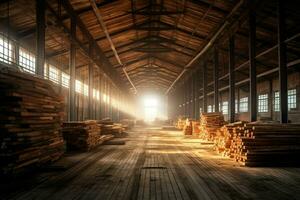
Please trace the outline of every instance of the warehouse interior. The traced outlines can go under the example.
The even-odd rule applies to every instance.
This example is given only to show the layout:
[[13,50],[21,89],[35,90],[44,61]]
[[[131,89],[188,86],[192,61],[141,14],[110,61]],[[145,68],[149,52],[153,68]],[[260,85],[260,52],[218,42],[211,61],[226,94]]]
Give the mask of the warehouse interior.
[[300,7],[298,1],[284,0],[77,0],[1,0],[0,6],[0,199],[162,199],[273,199],[300,199],[300,192]]

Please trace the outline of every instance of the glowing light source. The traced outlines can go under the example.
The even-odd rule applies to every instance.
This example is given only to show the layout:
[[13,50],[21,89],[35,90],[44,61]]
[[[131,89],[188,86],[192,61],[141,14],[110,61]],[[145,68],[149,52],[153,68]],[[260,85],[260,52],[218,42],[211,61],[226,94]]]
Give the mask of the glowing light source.
[[158,114],[158,99],[154,97],[145,97],[144,100],[144,117],[145,121],[154,121]]

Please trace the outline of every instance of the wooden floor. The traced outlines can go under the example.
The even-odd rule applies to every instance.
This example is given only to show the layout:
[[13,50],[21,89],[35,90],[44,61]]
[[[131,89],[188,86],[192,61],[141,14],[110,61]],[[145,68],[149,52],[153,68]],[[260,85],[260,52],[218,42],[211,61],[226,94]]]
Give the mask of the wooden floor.
[[125,145],[104,145],[92,152],[72,155],[68,155],[54,166],[28,178],[1,185],[1,193],[2,199],[39,199],[43,200],[50,199],[60,200],[79,199],[154,199],[158,200],[175,199],[218,199],[222,200],[231,199],[281,199],[300,199],[300,168],[250,168],[240,167],[230,160],[219,156],[212,150],[210,145],[197,139],[185,138],[177,131],[166,131],[156,128],[137,128],[126,138],[120,140],[125,140]]

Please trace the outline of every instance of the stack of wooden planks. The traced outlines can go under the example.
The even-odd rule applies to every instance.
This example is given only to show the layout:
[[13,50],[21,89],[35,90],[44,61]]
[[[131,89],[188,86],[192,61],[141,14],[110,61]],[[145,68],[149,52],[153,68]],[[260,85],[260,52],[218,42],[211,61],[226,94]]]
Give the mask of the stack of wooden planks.
[[178,118],[177,123],[175,125],[176,128],[180,130],[183,130],[184,127],[186,122],[186,118]]
[[61,133],[61,125],[64,112],[63,98],[54,91],[51,82],[37,77],[31,74],[24,73],[8,68],[0,67],[0,99],[1,103],[0,108],[0,161],[0,175],[10,175],[28,171],[30,169],[50,163],[60,158],[63,154],[63,139]]
[[98,120],[97,123],[101,129],[101,134],[104,135],[112,135],[116,137],[121,137],[126,135],[124,131],[125,131],[125,129],[121,123],[114,123],[112,120],[108,119],[104,119],[102,120]]
[[241,136],[244,132],[244,124],[247,123],[243,121],[239,121],[233,123],[227,124],[222,127],[217,131],[216,136],[214,139],[214,148],[217,152],[223,154],[221,155],[226,156],[233,157],[234,153],[234,141],[235,141],[237,137]]
[[198,121],[194,121],[196,120],[192,121],[192,127],[193,135],[195,136],[199,136],[200,132],[200,122]]
[[234,157],[241,165],[250,166],[299,166],[300,162],[299,158],[300,152],[300,124],[265,124],[255,123],[253,124],[249,123],[244,126],[244,134],[239,136],[235,141],[235,153]]
[[133,119],[122,119],[120,122],[125,129],[126,130],[130,130],[134,127],[135,123],[135,120]]
[[215,137],[217,132],[225,123],[223,114],[219,112],[215,112],[213,113],[201,113],[200,120],[200,138],[209,141],[213,141]]
[[99,133],[101,133],[99,125],[98,126],[97,121],[93,120],[89,120],[85,121],[81,121],[65,122],[63,124],[63,136],[66,142],[67,150],[70,151],[75,150],[84,151],[88,151],[94,148],[108,139],[111,139],[104,136],[103,136]]
[[190,119],[186,119],[185,122],[183,129],[184,136],[185,135],[192,135],[193,133],[192,121]]

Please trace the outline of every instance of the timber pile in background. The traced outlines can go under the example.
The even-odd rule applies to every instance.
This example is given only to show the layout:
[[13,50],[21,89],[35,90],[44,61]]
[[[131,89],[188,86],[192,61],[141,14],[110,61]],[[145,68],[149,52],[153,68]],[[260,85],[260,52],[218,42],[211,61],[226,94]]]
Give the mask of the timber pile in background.
[[126,136],[125,130],[126,124],[125,127],[121,124],[119,123],[114,123],[111,119],[107,118],[106,119],[98,120],[97,123],[99,126],[101,130],[101,134],[104,135],[112,135],[116,137],[122,137]]
[[63,97],[59,96],[54,90],[50,82],[40,78],[8,68],[0,68],[0,90],[1,94],[0,99],[1,103],[0,110],[0,120],[1,118],[0,129],[1,133],[0,138],[0,161],[0,174],[5,175],[16,174],[19,172],[24,172],[30,169],[50,163],[60,158],[63,154],[63,139],[61,133],[61,126],[64,110]]
[[120,122],[125,130],[131,130],[135,125],[135,120],[133,119],[122,119]]
[[209,141],[213,141],[215,137],[217,132],[225,123],[223,114],[219,112],[216,112],[212,113],[201,113],[200,120],[200,127],[199,125],[200,131],[200,138]]
[[87,120],[86,121],[82,121],[64,122],[63,125],[63,135],[64,139],[66,142],[67,150],[70,151],[76,150],[83,151],[88,151],[96,147],[105,141],[110,139],[114,136],[110,135],[101,135],[101,130],[96,120]]
[[175,124],[176,128],[177,128],[181,130],[183,130],[184,127],[186,122],[186,119],[182,118],[178,118],[176,125]]
[[186,119],[185,122],[183,129],[184,136],[185,135],[192,135],[193,133],[193,131],[192,120],[188,119]]

